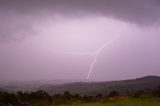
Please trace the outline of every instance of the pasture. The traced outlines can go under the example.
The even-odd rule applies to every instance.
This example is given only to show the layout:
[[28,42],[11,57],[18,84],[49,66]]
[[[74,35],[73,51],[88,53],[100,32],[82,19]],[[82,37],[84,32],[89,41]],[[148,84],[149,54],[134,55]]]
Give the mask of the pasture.
[[[131,98],[127,99],[119,100],[107,101],[103,102],[89,103],[77,103],[61,105],[59,106],[160,106],[160,98]],[[55,106],[54,104],[53,106]]]

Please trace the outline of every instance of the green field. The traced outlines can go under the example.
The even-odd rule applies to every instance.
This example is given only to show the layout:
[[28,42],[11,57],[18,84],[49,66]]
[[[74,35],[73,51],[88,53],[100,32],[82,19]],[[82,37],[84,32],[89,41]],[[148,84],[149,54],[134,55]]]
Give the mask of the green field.
[[138,99],[132,99],[118,100],[105,102],[97,103],[85,103],[73,104],[59,105],[62,106],[160,106],[160,98],[140,98]]

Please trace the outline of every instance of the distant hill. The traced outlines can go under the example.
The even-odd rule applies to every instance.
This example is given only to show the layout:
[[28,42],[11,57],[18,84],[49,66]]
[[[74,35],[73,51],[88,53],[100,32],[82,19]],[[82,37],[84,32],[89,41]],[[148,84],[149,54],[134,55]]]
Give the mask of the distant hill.
[[142,90],[146,89],[147,90],[151,90],[157,87],[160,83],[160,77],[158,76],[148,76],[144,77],[135,79],[127,80],[118,81],[100,82],[79,82],[71,83],[60,85],[44,85],[38,88],[44,90],[51,94],[62,93],[65,91],[68,91],[74,94],[77,93],[81,94],[82,95],[95,95],[99,93],[106,95],[113,90],[115,90],[122,94],[128,94],[130,92],[134,92],[138,90]]
[[122,94],[125,94],[132,93],[138,90],[142,90],[146,89],[147,90],[151,90],[157,87],[160,83],[160,77],[158,76],[146,76],[144,77],[135,79],[116,81],[98,82],[93,82],[83,81],[79,82],[70,80],[66,81],[60,80],[42,81],[30,81],[12,82],[6,82],[0,83],[0,90],[14,91],[21,90],[25,91],[27,90],[31,91],[40,90],[44,90],[48,92],[49,94],[53,95],[59,93],[63,93],[64,91],[68,91],[74,94],[77,93],[78,93],[81,95],[95,95],[99,93],[106,95],[113,90],[115,90]]
[[40,86],[47,85],[63,85],[61,84],[76,82],[76,80],[47,80],[49,81],[41,80],[26,81],[8,81],[4,80],[6,81],[0,81],[0,90],[15,91],[21,90],[24,91],[33,91],[37,90]]

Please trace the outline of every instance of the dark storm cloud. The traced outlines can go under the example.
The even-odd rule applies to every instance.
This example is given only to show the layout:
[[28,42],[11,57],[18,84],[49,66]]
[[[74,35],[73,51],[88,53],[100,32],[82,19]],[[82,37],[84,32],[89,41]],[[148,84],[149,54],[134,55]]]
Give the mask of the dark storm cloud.
[[44,10],[49,11],[54,14],[56,12],[62,12],[60,13],[70,12],[73,14],[77,14],[75,13],[80,11],[87,12],[91,12],[95,13],[95,12],[119,18],[130,21],[144,23],[142,22],[150,23],[154,22],[158,20],[160,16],[160,11],[159,13],[160,7],[160,1],[158,0],[12,0],[14,1],[6,0],[1,0],[1,10],[3,10],[15,12],[19,12],[22,14],[32,13]]
[[113,17],[125,21],[138,24],[139,25],[150,25],[158,23],[160,19],[160,1],[158,0],[1,0],[0,3],[0,42],[4,42],[10,40],[19,40],[23,39],[26,35],[34,35],[34,31],[33,24],[39,21],[43,21],[44,18],[52,16],[57,13],[63,15],[65,18],[65,16],[72,17],[78,17],[82,15],[86,15],[90,14],[97,15],[104,15],[108,17]]
[[0,28],[0,42],[4,43],[5,42],[11,41],[12,40],[21,41],[25,36],[29,35],[34,32],[31,21],[22,16],[15,16],[8,14],[4,13],[5,15],[6,16],[1,16],[0,23],[1,23]]

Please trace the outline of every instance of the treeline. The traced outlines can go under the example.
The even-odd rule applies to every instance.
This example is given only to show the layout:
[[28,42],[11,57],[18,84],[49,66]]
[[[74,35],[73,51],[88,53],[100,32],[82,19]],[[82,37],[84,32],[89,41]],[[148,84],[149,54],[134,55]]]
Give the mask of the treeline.
[[8,106],[6,105],[15,106],[30,106],[34,105],[39,106],[49,106],[52,104],[58,105],[59,104],[72,104],[72,103],[76,104],[81,103],[98,102],[106,102],[112,100],[116,99],[114,98],[129,97],[137,98],[144,97],[160,97],[160,84],[156,89],[152,90],[147,90],[149,89],[144,90],[140,90],[133,92],[128,92],[128,94],[126,95],[122,95],[118,93],[118,92],[114,90],[109,93],[108,95],[98,94],[95,96],[90,96],[84,95],[82,96],[78,94],[71,94],[70,92],[66,91],[62,94],[56,94],[52,96],[50,95],[46,92],[42,90],[39,90],[35,92],[25,92],[19,91],[15,93],[1,91],[0,94],[0,106]]
[[0,106],[3,104],[3,105],[7,105],[8,106],[8,104],[10,104],[9,106],[11,105],[12,106],[20,106],[18,105],[22,106],[20,105],[25,106],[30,106],[32,104],[37,104],[39,106],[50,106],[51,102],[52,104],[52,99],[50,95],[46,92],[42,90],[39,90],[35,92],[27,92],[29,91],[25,92],[19,91],[15,93],[4,92],[4,91],[2,92],[1,90],[0,95]]

